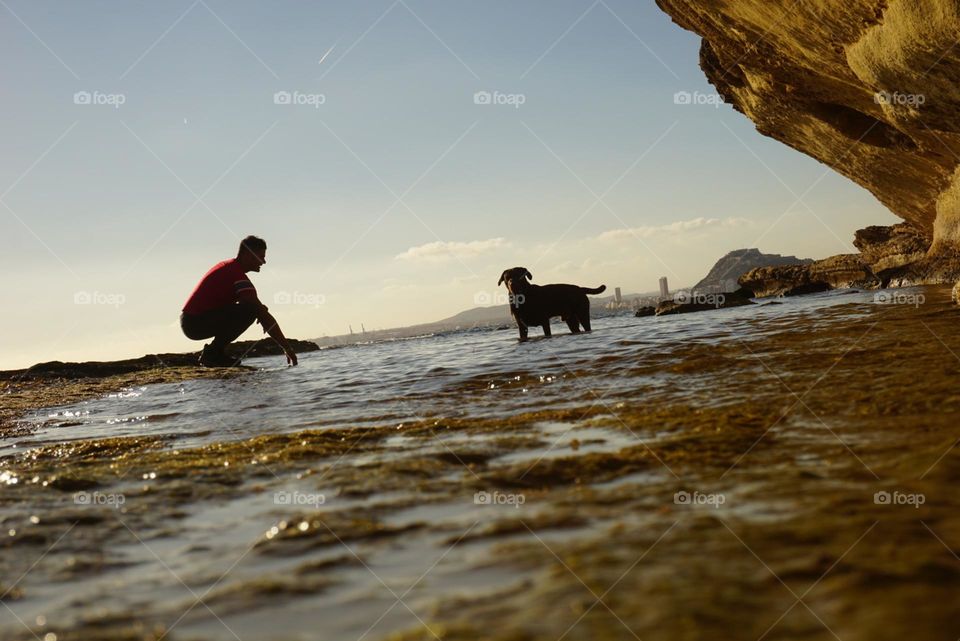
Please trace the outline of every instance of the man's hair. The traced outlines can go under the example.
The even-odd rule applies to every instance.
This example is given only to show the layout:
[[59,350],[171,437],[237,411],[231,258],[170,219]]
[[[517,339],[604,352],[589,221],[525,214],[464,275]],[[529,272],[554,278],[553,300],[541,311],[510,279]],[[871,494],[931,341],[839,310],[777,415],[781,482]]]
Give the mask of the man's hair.
[[265,251],[267,247],[265,240],[253,235],[249,235],[241,241],[238,250],[238,256],[240,256],[245,248],[252,253],[255,253],[261,251]]

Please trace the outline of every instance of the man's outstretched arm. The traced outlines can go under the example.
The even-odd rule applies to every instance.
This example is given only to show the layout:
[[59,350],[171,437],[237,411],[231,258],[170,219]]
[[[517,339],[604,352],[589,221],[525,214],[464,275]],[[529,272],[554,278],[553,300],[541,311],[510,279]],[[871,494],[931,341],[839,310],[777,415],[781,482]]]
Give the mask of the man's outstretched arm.
[[278,323],[269,311],[267,307],[260,301],[255,292],[251,291],[249,292],[244,292],[239,295],[239,302],[241,303],[254,305],[257,311],[256,316],[257,320],[265,332],[274,339],[284,352],[286,356],[288,364],[296,366],[298,362],[296,354],[285,337]]

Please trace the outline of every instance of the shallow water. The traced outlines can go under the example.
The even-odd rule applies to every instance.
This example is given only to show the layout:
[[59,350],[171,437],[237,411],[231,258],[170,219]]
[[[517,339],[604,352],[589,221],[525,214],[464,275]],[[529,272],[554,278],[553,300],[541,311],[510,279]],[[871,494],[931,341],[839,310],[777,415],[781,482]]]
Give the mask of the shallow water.
[[598,317],[594,333],[517,343],[514,329],[464,332],[306,353],[297,368],[282,367],[280,358],[250,359],[261,370],[232,380],[201,380],[121,390],[105,398],[35,412],[24,419],[34,429],[0,442],[3,530],[7,530],[0,593],[14,586],[0,611],[0,635],[17,639],[54,632],[60,638],[274,639],[443,638],[845,638],[956,638],[960,498],[952,489],[960,474],[960,388],[960,318],[945,289],[899,290],[903,304],[877,304],[873,293],[836,292],[714,312],[662,318]]
[[[108,397],[36,412],[26,417],[26,421],[40,427],[31,438],[0,441],[0,452],[67,440],[136,435],[174,436],[176,446],[196,446],[222,440],[310,428],[341,428],[420,420],[433,416],[472,418],[511,415],[519,409],[572,406],[593,398],[599,405],[640,398],[644,389],[669,385],[672,379],[690,386],[691,374],[676,378],[665,371],[636,377],[634,370],[652,358],[662,365],[682,360],[685,343],[707,346],[747,336],[761,323],[770,335],[781,322],[808,322],[813,331],[819,311],[836,303],[871,302],[873,294],[836,294],[700,315],[637,319],[625,315],[596,319],[593,333],[574,337],[563,330],[548,341],[538,337],[527,343],[516,343],[516,329],[463,331],[426,337],[328,349],[301,355],[298,368],[286,368],[279,357],[263,357],[244,361],[261,371],[231,380],[208,379],[120,390]],[[844,315],[854,319],[868,312],[849,305]]]

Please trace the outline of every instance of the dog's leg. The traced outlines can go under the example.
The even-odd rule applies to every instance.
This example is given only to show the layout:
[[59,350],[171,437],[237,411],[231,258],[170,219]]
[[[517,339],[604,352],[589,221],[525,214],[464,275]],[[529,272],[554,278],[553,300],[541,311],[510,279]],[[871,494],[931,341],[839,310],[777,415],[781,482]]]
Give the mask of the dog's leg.
[[522,322],[518,322],[519,336],[519,341],[526,341],[528,338],[528,327],[524,324]]
[[585,332],[591,332],[590,311],[590,306],[589,299],[585,299],[581,307],[580,313],[578,314],[580,322]]
[[577,314],[571,314],[564,318],[572,334],[580,333],[578,318]]
[[543,331],[544,333],[544,337],[551,337],[551,332],[550,323],[548,319],[542,326]]

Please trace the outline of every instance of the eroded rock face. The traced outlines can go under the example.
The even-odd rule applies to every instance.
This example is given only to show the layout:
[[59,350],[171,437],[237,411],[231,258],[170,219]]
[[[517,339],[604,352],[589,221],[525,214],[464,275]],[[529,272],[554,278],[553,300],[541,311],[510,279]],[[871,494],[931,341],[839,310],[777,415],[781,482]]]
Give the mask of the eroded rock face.
[[853,244],[861,252],[861,256],[877,276],[883,280],[885,276],[895,270],[924,259],[930,244],[929,239],[907,222],[892,226],[871,226],[856,232]]
[[955,46],[960,30],[960,4],[955,0],[828,0],[657,0],[657,4],[681,26],[702,36],[701,68],[725,100],[756,123],[757,130],[813,157],[869,190],[891,211],[908,222],[929,244],[931,257],[960,248],[960,49]]
[[810,277],[813,282],[820,282],[827,283],[832,289],[853,288],[875,288],[880,286],[879,280],[859,254],[843,254],[816,261],[809,266]]
[[757,268],[740,277],[739,283],[754,293],[755,297],[788,296],[814,293],[830,290],[829,284],[811,281],[809,266],[803,265],[791,265],[787,266],[773,266]]
[[905,287],[929,284],[956,283],[960,278],[960,251],[953,250],[947,251],[942,250],[935,254],[929,254],[920,260],[884,273],[884,285],[891,287]]
[[784,296],[792,296],[846,288],[875,288],[880,286],[881,282],[858,254],[844,254],[817,261],[807,265],[770,266],[755,269],[743,275],[739,282],[741,286],[753,292],[755,297]]

